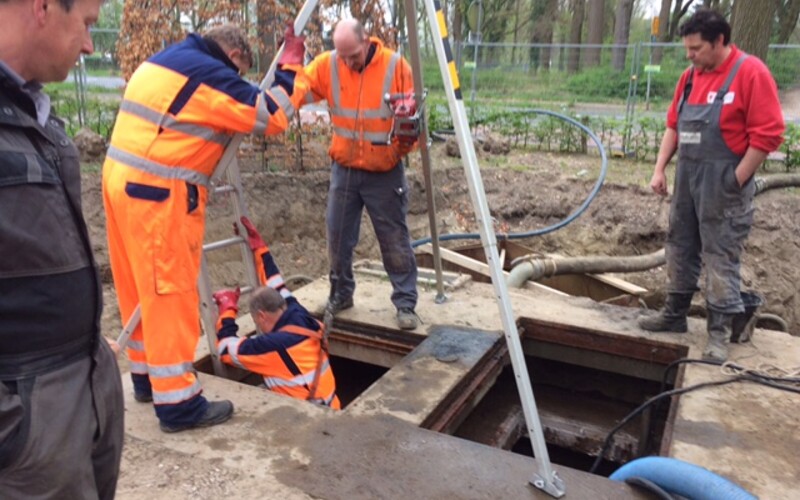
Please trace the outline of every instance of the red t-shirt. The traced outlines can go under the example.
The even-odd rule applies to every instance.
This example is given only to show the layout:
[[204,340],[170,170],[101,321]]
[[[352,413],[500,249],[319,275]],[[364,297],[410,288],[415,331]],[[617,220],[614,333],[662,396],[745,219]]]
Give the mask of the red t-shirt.
[[[784,123],[775,81],[764,63],[756,57],[751,55],[743,62],[726,95],[720,119],[721,136],[734,154],[743,155],[749,146],[765,152],[775,151],[783,141]],[[731,43],[731,53],[719,67],[711,71],[695,70],[691,92],[686,102],[690,104],[698,104],[711,103],[742,52]],[[691,68],[688,68],[682,75],[677,85],[672,103],[667,113],[667,127],[677,130],[677,107]]]

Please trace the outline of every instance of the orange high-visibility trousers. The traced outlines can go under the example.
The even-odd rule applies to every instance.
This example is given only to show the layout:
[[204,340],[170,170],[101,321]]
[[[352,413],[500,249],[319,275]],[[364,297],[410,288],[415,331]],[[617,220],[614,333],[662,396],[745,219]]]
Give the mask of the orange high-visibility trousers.
[[128,350],[132,374],[148,373],[157,415],[164,421],[192,421],[201,415],[186,415],[198,412],[205,404],[200,385],[194,374],[193,361],[200,331],[199,302],[197,283],[201,261],[207,191],[205,187],[189,185],[186,181],[161,178],[107,159],[103,171],[103,187],[107,224],[109,257],[123,323],[128,321],[137,304],[141,304],[141,322],[132,335]]

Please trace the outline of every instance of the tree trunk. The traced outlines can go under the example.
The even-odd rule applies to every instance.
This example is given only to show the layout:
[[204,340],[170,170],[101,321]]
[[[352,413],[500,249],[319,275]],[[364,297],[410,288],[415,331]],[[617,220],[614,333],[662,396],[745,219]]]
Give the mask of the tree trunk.
[[[463,28],[463,2],[457,0],[453,9],[453,21],[452,30],[453,42],[455,50],[454,59],[458,68],[461,68],[462,60],[462,54],[464,37],[462,32]],[[422,23],[423,28],[425,28],[426,24]],[[428,28],[422,30],[427,32]]]
[[680,23],[680,19],[683,17],[694,2],[694,0],[689,0],[684,4],[683,0],[676,0],[670,22],[669,31],[669,40],[672,40],[676,37]]
[[[569,44],[581,44],[582,30],[585,11],[585,0],[571,0],[571,9],[573,14],[570,26],[570,33]],[[568,53],[567,72],[571,74],[577,72],[580,68],[580,48],[570,48]]]
[[[548,44],[552,44],[553,40],[554,29],[558,16],[559,7],[558,4],[558,0],[546,0],[545,11],[543,18],[544,22],[541,31],[541,43]],[[549,71],[552,57],[551,51],[551,47],[544,47],[541,54],[541,68],[545,71]]]
[[[734,3],[733,10],[732,40],[739,48],[748,53],[759,57],[762,61],[766,61],[770,36],[776,5],[774,0],[748,0],[745,4],[744,0],[739,0]],[[747,9],[746,14],[743,9]]]
[[615,71],[623,71],[625,67],[625,63],[630,30],[630,24],[633,7],[633,0],[618,0],[617,8],[615,18],[615,25],[614,44],[621,46],[612,49],[612,66]]
[[[661,7],[659,13],[659,22],[658,41],[664,43],[670,42],[669,35],[670,9],[672,4],[672,0],[661,0]],[[663,55],[663,48],[657,46],[653,51],[653,64],[660,65]]]
[[778,17],[779,23],[777,43],[780,44],[787,44],[789,39],[793,32],[797,24],[800,13],[800,0],[778,1]]
[[[587,43],[597,45],[602,44],[603,40],[603,34],[605,23],[604,15],[605,11],[605,0],[589,0],[588,28],[587,39]],[[584,50],[583,55],[584,67],[599,66],[601,55],[601,48],[597,47],[589,47]]]

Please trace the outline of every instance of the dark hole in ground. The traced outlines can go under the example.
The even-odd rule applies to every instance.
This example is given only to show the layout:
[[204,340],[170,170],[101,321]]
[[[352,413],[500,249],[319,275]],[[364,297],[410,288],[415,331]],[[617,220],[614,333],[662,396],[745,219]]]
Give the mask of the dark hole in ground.
[[343,408],[347,406],[370,386],[387,372],[388,368],[383,367],[341,357],[335,356],[330,356],[331,364],[336,381],[337,389],[337,393]]
[[[654,381],[549,359],[527,356],[526,360],[551,462],[588,472],[610,430],[630,412],[659,391],[660,383]],[[507,365],[487,394],[454,432],[456,436],[529,456],[533,454],[512,368]],[[624,463],[641,455],[658,454],[669,412],[669,400],[662,405],[645,412],[617,432],[597,473],[607,475]]]
[[[389,369],[375,365],[331,355],[330,362],[336,381],[337,393],[343,409],[347,406],[376,381],[386,373]],[[245,384],[258,387],[263,387],[263,380],[260,375],[230,366],[226,366],[230,379]],[[200,373],[214,374],[210,356],[208,356],[195,363],[195,367]]]

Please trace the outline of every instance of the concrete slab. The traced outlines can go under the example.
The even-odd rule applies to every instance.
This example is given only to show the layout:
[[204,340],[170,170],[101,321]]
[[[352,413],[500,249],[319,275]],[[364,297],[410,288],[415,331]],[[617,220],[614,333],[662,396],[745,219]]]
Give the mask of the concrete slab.
[[[423,429],[416,426],[499,333],[501,325],[492,285],[470,282],[451,292],[445,304],[434,303],[435,289],[422,287],[417,311],[424,322],[410,334],[431,340],[401,362],[346,410],[336,412],[253,387],[201,374],[206,395],[212,399],[229,398],[237,405],[233,421],[213,428],[168,435],[160,433],[151,406],[133,402],[131,384],[126,380],[126,449],[118,498],[218,498],[225,493],[244,498],[406,498],[410,494],[422,498],[551,498],[528,485],[536,465],[533,459]],[[797,458],[800,454],[797,395],[739,382],[725,387],[701,390],[684,396],[677,407],[669,454],[725,475],[762,498],[800,498]],[[654,345],[686,346],[690,357],[699,357],[705,338],[705,324],[692,319],[686,336],[643,332],[636,326],[639,310],[598,304],[588,299],[561,297],[548,292],[524,289],[509,292],[516,316],[603,333],[607,342],[642,339]],[[396,333],[389,283],[377,277],[359,276],[354,308],[341,312],[336,321]],[[795,365],[800,357],[800,339],[776,332],[757,330],[751,344],[732,346],[732,358],[752,368],[765,362],[786,367]],[[627,498],[634,493],[628,486],[557,465],[571,498]],[[312,311],[325,303],[330,285],[322,278],[294,293]],[[688,366],[683,377],[683,385],[718,379],[720,371],[702,366]],[[473,348],[460,345],[470,334],[441,334],[441,324],[484,331]],[[443,363],[454,351],[469,363]]]
[[[678,403],[669,455],[707,468],[728,477],[763,498],[800,498],[800,418],[800,395],[746,383],[735,383],[727,386],[705,389],[684,395]],[[510,290],[513,311],[518,318],[534,318],[539,321],[601,332],[607,339],[632,340],[641,339],[654,345],[683,346],[688,349],[687,358],[700,358],[706,341],[705,321],[689,318],[689,333],[681,335],[645,332],[635,324],[641,314],[638,309],[600,304],[585,298],[565,298],[534,289]],[[427,336],[435,324],[447,324],[490,330],[501,330],[501,324],[492,284],[470,282],[450,293],[448,301],[441,305],[434,302],[435,289],[421,289],[417,312],[424,321],[414,333]],[[756,329],[752,343],[732,345],[730,359],[751,368],[767,363],[786,368],[795,367],[800,356],[800,338],[779,332]],[[354,308],[340,313],[340,319],[353,323],[374,324],[381,328],[394,328],[394,309],[389,299],[390,289],[387,281],[359,275]],[[303,303],[324,303],[329,287],[327,280],[321,279],[295,292]],[[683,386],[718,379],[723,376],[718,369],[692,365],[685,368]]]
[[[131,383],[126,380],[126,453],[117,497],[123,499],[219,498],[231,494],[238,498],[327,498],[332,499],[427,498],[469,499],[504,498],[553,498],[528,484],[536,468],[533,459],[422,429],[389,415],[350,415],[347,411],[337,412],[245,385],[211,376],[200,375],[206,395],[212,399],[228,398],[234,401],[236,412],[231,421],[219,426],[173,434],[160,433],[151,405],[133,402]],[[555,468],[568,486],[567,498],[621,499],[646,498],[626,485],[563,467]]]

